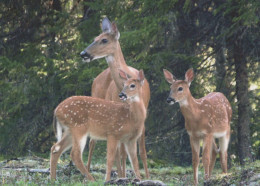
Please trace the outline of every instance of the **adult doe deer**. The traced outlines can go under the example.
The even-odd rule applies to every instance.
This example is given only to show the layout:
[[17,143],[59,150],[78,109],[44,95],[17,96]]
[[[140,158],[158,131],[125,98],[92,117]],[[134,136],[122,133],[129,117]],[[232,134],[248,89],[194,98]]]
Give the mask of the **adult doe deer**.
[[140,179],[140,175],[136,148],[137,140],[141,136],[144,126],[144,122],[146,118],[146,110],[143,98],[142,87],[144,83],[144,74],[142,70],[139,71],[138,78],[132,78],[122,70],[119,71],[121,78],[125,79],[124,87],[118,97],[127,103],[121,103],[85,96],[74,96],[66,99],[58,105],[54,112],[54,124],[57,128],[57,134],[58,142],[52,146],[51,151],[50,171],[52,180],[56,178],[56,170],[57,162],[61,154],[72,147],[71,156],[73,162],[83,175],[86,175],[89,180],[94,180],[94,179],[84,165],[82,159],[82,155],[86,142],[87,135],[93,139],[98,140],[107,140],[107,158],[106,181],[110,180],[111,169],[114,161],[117,148],[122,143],[125,147],[129,158],[137,178]]
[[[190,143],[192,150],[192,162],[194,174],[194,184],[197,185],[198,183],[198,170],[199,162],[200,144],[200,140],[203,140],[203,151],[202,160],[204,168],[204,177],[206,180],[210,178],[215,162],[217,153],[220,151],[221,166],[224,173],[228,172],[227,171],[227,152],[230,136],[230,123],[232,115],[232,110],[229,102],[225,96],[221,93],[217,92],[213,92],[199,99],[195,99],[190,92],[189,87],[191,83],[194,78],[194,73],[192,68],[188,70],[185,75],[185,80],[178,80],[168,71],[164,69],[164,74],[165,78],[171,85],[171,89],[169,97],[166,99],[169,104],[179,103],[181,111],[185,119],[185,127],[189,135],[190,139]],[[219,139],[220,150],[217,149],[215,142],[215,138]]]
[[[84,50],[80,54],[83,59],[83,61],[88,62],[101,58],[105,57],[109,67],[97,76],[94,81],[92,85],[92,97],[102,98],[108,100],[116,101],[120,102],[118,95],[123,87],[123,79],[119,77],[118,69],[121,69],[134,78],[138,72],[137,70],[127,65],[124,59],[123,53],[122,53],[119,41],[120,34],[115,23],[111,23],[108,18],[104,18],[102,22],[102,33],[96,37],[93,43],[91,44]],[[149,174],[147,166],[147,158],[145,146],[145,127],[139,140],[139,151],[144,167],[147,179],[149,178]],[[148,81],[145,78],[144,82],[142,95],[146,110],[148,107],[150,96],[150,90]],[[120,177],[125,177],[126,154],[123,148],[122,150],[122,159],[123,169],[121,174],[121,162],[120,158],[117,158],[117,167]],[[87,168],[89,171],[91,161],[92,153],[95,145],[95,141],[91,139],[89,147],[89,154],[88,159]]]

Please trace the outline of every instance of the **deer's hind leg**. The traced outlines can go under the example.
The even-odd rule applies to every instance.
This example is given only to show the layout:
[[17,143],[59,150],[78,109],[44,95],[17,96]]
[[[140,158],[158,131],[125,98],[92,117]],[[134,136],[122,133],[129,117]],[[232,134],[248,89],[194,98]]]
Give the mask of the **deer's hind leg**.
[[56,179],[56,171],[57,163],[59,158],[62,154],[62,153],[66,151],[70,148],[72,144],[72,140],[71,135],[67,132],[65,132],[62,138],[62,139],[52,146],[51,150],[50,165],[50,171],[51,179]]
[[223,138],[222,136],[219,140],[220,152],[220,157],[221,165],[223,173],[227,173],[227,156],[228,156],[227,152],[230,136],[229,132],[228,134],[226,134]]
[[145,172],[146,178],[148,179],[150,177],[147,164],[147,155],[145,145],[145,128],[143,128],[142,134],[139,139],[139,152],[143,165]]
[[133,169],[134,169],[135,174],[136,178],[140,179],[141,181],[141,177],[139,169],[139,165],[137,155],[137,141],[133,140],[126,142],[125,144],[126,150],[130,161]]
[[88,180],[93,181],[94,181],[94,179],[87,169],[84,165],[82,158],[82,154],[86,144],[87,135],[85,134],[81,134],[77,133],[77,135],[73,135],[73,143],[71,152],[71,156],[72,160],[77,168],[78,168],[83,175],[87,177]]
[[92,155],[95,147],[96,141],[92,139],[90,139],[89,144],[89,150],[88,159],[86,167],[88,171],[90,171],[90,167],[91,163]]

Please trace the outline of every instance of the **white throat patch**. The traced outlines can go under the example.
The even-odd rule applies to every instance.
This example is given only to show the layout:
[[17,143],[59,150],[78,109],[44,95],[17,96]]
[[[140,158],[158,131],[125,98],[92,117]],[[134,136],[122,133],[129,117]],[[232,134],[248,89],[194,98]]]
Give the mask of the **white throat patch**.
[[106,59],[107,63],[110,63],[114,61],[114,57],[110,55],[111,56],[106,56]]
[[180,106],[188,106],[188,102],[186,98],[185,100],[179,101]]
[[140,97],[136,95],[134,96],[133,96],[129,98],[130,102],[140,102]]

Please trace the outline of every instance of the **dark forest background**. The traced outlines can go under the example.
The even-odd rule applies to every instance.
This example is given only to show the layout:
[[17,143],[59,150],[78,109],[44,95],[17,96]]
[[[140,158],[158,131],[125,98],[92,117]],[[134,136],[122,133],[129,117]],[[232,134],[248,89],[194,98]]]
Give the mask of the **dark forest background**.
[[151,98],[148,117],[146,121],[146,145],[149,159],[156,161],[172,162],[179,165],[191,165],[191,153],[188,136],[184,127],[184,119],[177,104],[170,106],[165,102],[169,92],[169,85],[165,80],[161,69],[166,68],[178,78],[184,78],[184,74],[188,68],[193,67],[196,73],[195,79],[191,86],[191,92],[195,98],[202,97],[212,91],[219,91],[224,93],[231,103],[233,111],[232,125],[232,135],[229,150],[229,158],[242,164],[255,159],[260,159],[260,68],[259,64],[260,48],[260,0],[160,0],[156,1],[148,0],[29,0],[1,0],[0,5],[0,153],[2,157],[12,157],[26,155],[30,153],[49,154],[52,144],[56,141],[52,127],[53,109],[64,99],[73,95],[90,95],[93,79],[107,67],[105,59],[97,60],[87,64],[82,63],[79,53],[101,32],[100,25],[102,19],[107,16],[111,21],[115,21],[121,34],[120,42],[127,64],[138,69],[143,69],[151,87]]

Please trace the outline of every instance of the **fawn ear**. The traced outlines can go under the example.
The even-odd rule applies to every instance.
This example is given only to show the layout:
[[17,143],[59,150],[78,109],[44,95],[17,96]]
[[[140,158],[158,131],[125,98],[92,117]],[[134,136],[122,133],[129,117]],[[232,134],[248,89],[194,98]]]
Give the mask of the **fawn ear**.
[[112,32],[115,36],[115,39],[119,40],[120,36],[120,32],[118,30],[115,22],[113,22],[112,25]]
[[124,71],[120,69],[119,70],[118,68],[120,77],[126,80],[130,79],[132,77],[129,75]]
[[190,86],[190,85],[194,78],[194,73],[193,68],[190,68],[185,74],[185,82],[186,80],[189,86]]
[[171,84],[177,80],[176,78],[172,73],[165,69],[163,69],[164,75],[166,80]]
[[103,19],[102,22],[102,31],[104,32],[111,33],[112,29],[112,25],[108,18],[107,17]]
[[143,70],[141,69],[138,74],[138,80],[140,81],[141,85],[142,86],[143,86],[145,77],[144,74]]

